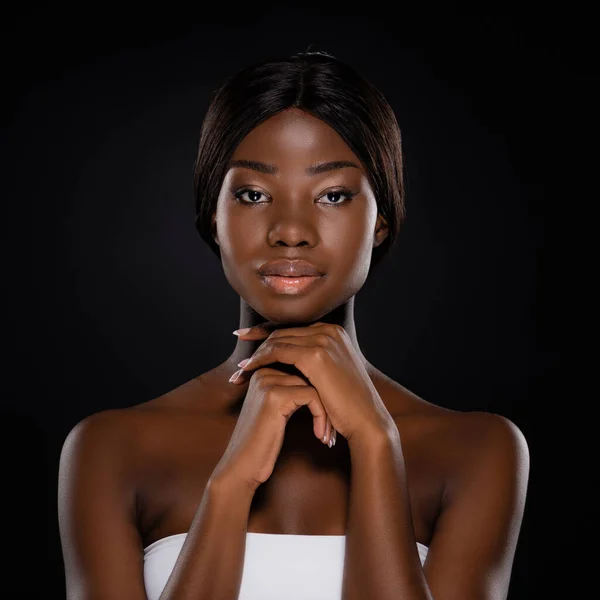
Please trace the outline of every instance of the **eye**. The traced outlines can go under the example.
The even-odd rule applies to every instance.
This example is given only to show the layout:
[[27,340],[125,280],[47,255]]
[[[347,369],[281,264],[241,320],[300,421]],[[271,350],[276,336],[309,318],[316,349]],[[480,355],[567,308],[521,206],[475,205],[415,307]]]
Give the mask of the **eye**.
[[[248,188],[243,188],[233,194],[238,201],[243,204],[261,204],[265,202],[259,201],[262,196],[266,197],[266,195],[262,192]],[[357,194],[346,190],[333,190],[325,193],[320,198],[326,197],[330,202],[322,202],[320,203],[332,205],[345,204]],[[344,197],[345,201],[340,201],[340,197]],[[243,197],[247,195],[247,199]]]
[[248,194],[250,198],[257,199],[257,196],[264,196],[265,194],[256,190],[245,188],[234,193],[234,197],[243,204],[257,204],[263,202],[256,202],[252,200],[246,200],[241,198],[246,194]]
[[[320,198],[326,197],[331,200],[332,200],[331,196],[336,197],[336,201],[329,202],[325,202],[325,204],[330,204],[335,205],[348,203],[356,194],[348,191],[342,190],[332,190],[334,191],[329,191],[324,194]],[[337,198],[340,196],[344,196],[347,200],[340,202]]]

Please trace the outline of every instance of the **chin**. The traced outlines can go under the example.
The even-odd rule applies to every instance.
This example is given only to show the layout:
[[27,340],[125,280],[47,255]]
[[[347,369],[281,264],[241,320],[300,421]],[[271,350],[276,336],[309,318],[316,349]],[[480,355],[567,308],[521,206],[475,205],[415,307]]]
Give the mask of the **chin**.
[[319,318],[311,318],[301,315],[292,316],[288,315],[275,314],[267,315],[264,315],[265,321],[269,321],[283,328],[303,326],[307,326],[319,321]]
[[291,307],[286,310],[280,310],[285,307],[280,307],[276,310],[268,310],[257,308],[253,305],[249,305],[266,321],[269,321],[284,328],[302,326],[307,326],[319,321],[326,314],[326,311],[321,311],[310,313],[306,311],[300,311]]

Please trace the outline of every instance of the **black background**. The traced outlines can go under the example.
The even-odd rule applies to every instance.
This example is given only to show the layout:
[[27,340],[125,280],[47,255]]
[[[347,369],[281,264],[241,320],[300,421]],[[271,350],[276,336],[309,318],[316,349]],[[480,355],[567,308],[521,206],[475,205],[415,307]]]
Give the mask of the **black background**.
[[547,587],[557,592],[565,548],[555,538],[559,530],[573,528],[573,515],[560,515],[561,481],[556,472],[556,436],[548,429],[562,418],[556,411],[565,407],[565,304],[570,294],[566,251],[569,201],[562,186],[573,184],[569,171],[590,104],[586,92],[590,74],[585,18],[577,31],[560,15],[537,14],[490,18],[441,15],[436,21],[394,19],[385,13],[275,9],[262,6],[192,17],[184,12],[172,19],[105,12],[39,9],[8,15],[4,22],[2,142],[4,229],[5,345],[9,353],[1,409],[5,471],[5,539],[14,567],[4,584],[13,597],[64,597],[64,578],[57,518],[56,488],[60,448],[69,430],[87,414],[148,401],[221,362],[233,348],[239,300],[224,278],[220,264],[196,234],[193,223],[192,168],[202,119],[212,92],[224,78],[254,60],[305,50],[309,44],[348,62],[380,88],[396,112],[403,136],[407,183],[407,218],[389,260],[372,283],[356,296],[357,333],[365,355],[384,372],[430,402],[460,410],[484,410],[502,414],[517,424],[529,442],[531,461],[529,492],[508,599],[541,598]]

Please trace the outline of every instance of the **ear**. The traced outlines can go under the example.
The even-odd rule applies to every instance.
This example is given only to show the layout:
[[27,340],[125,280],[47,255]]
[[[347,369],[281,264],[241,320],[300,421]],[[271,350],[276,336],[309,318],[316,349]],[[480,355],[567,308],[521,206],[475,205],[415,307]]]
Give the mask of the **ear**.
[[389,233],[389,228],[386,220],[382,216],[378,214],[375,228],[374,239],[373,247],[377,247],[388,237]]
[[211,233],[216,244],[219,245],[219,242],[217,237],[216,218],[216,212],[214,212],[211,219]]

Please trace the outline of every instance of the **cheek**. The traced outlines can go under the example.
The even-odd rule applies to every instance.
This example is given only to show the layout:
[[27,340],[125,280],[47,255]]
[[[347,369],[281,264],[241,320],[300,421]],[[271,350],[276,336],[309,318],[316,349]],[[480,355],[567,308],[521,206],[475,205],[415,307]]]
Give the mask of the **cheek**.
[[256,228],[261,226],[258,222],[253,222],[252,216],[247,212],[236,210],[234,206],[222,204],[217,209],[217,231],[222,259],[225,261],[237,262],[238,260],[244,260],[244,256],[248,254],[256,243],[257,236],[261,233]]
[[363,228],[356,228],[353,230],[348,230],[342,238],[339,247],[335,250],[338,257],[338,271],[348,282],[354,288],[362,286],[367,277],[370,266],[372,253],[372,239]]
[[268,249],[265,242],[266,234],[264,219],[257,218],[248,211],[239,211],[229,208],[217,212],[217,232],[219,237],[222,269],[227,280],[236,293],[248,301],[252,294],[252,290],[258,279],[255,270],[258,261],[268,254]]
[[369,267],[373,244],[373,233],[377,216],[375,211],[366,208],[353,214],[349,218],[340,220],[339,225],[335,229],[334,235],[326,235],[327,244],[343,262],[353,269],[360,269],[364,263]]
[[360,215],[348,222],[344,232],[338,238],[338,247],[334,248],[335,255],[338,259],[338,270],[340,274],[346,280],[349,293],[354,294],[362,287],[366,280],[370,269],[374,239],[374,232],[377,216],[376,210],[366,210]]

